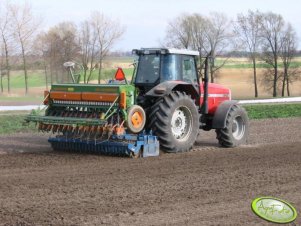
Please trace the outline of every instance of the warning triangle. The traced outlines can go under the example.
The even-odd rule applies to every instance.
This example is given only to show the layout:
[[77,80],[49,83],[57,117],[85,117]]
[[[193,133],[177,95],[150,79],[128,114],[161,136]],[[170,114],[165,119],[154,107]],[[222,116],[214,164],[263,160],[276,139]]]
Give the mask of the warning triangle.
[[115,80],[120,81],[125,80],[125,75],[122,69],[123,68],[118,68],[115,75]]

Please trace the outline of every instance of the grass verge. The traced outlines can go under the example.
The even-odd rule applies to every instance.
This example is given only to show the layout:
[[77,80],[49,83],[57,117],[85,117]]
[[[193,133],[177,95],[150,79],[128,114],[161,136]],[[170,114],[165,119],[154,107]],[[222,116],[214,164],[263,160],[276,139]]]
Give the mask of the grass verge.
[[[296,117],[301,117],[301,104],[266,104],[262,105],[256,104],[258,105],[245,105],[243,106],[247,111],[250,119],[279,118]],[[30,113],[27,111],[16,111],[12,112],[8,111],[6,112],[0,112],[0,134],[9,134],[21,132],[37,132],[37,129],[34,123],[24,124],[24,120],[25,116]]]
[[274,118],[278,118],[297,117],[301,117],[301,104],[295,103],[297,104],[263,104],[249,105],[245,105],[243,106],[246,110],[248,113],[250,119],[255,119]]
[[24,120],[25,116],[30,112],[20,112],[0,112],[0,134],[9,134],[23,132],[37,132],[37,128],[36,128],[34,123],[27,124],[23,123],[25,122]]

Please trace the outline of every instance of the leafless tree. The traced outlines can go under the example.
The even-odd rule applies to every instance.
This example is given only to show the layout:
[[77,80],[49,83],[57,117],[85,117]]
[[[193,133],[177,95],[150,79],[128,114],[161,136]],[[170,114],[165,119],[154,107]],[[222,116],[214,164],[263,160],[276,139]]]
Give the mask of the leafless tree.
[[[183,14],[170,21],[167,26],[165,39],[161,45],[165,47],[183,48],[187,49],[191,48],[191,49],[199,51],[199,67],[202,68],[204,63],[204,59],[203,58],[205,54],[204,48],[206,28],[207,19],[199,14],[195,13],[196,14]],[[199,70],[200,76],[202,76],[202,70]]]
[[[283,18],[281,15],[270,12],[262,14],[262,19],[260,24],[261,26],[261,36],[263,41],[262,46],[262,52],[263,50],[262,59],[274,70],[267,69],[266,72],[273,72],[272,75],[273,79],[272,86],[273,93],[272,91],[273,98],[277,96],[277,91],[278,83],[280,76],[278,72],[279,68],[279,61],[280,53],[282,46],[283,32],[285,23]],[[265,73],[266,76],[270,76],[269,74]],[[268,82],[271,79],[267,79]]]
[[17,41],[19,42],[21,50],[23,65],[24,74],[25,82],[25,92],[27,95],[28,91],[28,83],[27,60],[27,55],[31,47],[35,33],[36,33],[39,27],[41,20],[34,17],[31,6],[26,3],[23,5],[11,4],[10,7],[11,18],[13,27],[14,35]]
[[289,85],[296,79],[299,74],[299,69],[297,68],[291,68],[291,64],[292,60],[295,56],[297,48],[297,38],[296,33],[291,24],[289,23],[288,23],[283,35],[282,39],[282,43],[280,52],[280,56],[283,63],[282,82],[282,96],[286,95],[285,94],[285,90],[287,91],[287,95],[290,96],[290,89]]
[[94,30],[95,30],[97,34],[98,56],[99,69],[98,74],[98,83],[102,82],[101,81],[101,74],[103,63],[104,58],[105,58],[110,50],[110,49],[115,43],[115,42],[121,38],[125,31],[125,27],[121,26],[119,22],[112,19],[97,11],[93,12],[92,11],[91,18],[92,26]]
[[252,62],[253,66],[253,73],[254,91],[255,97],[258,97],[257,73],[256,68],[256,60],[258,56],[259,47],[260,43],[260,23],[262,14],[257,11],[252,11],[250,9],[246,15],[242,14],[238,14],[237,17],[236,24],[234,27],[234,31],[235,33],[243,44],[244,48],[246,48],[249,53],[249,56]]
[[3,60],[4,62],[3,58],[4,60],[3,53],[4,51],[2,47],[0,50],[1,55],[0,53],[0,89],[2,94],[4,91],[3,80],[4,74],[5,76],[5,70],[4,72],[2,68],[4,68],[4,64]]
[[43,53],[46,60],[49,65],[50,78],[51,84],[54,82],[67,82],[69,78],[64,75],[66,71],[63,67],[63,63],[67,61],[76,61],[80,54],[80,47],[78,42],[77,33],[77,28],[75,24],[71,22],[63,22],[49,29],[47,33],[39,35],[40,42],[43,44]]
[[80,39],[81,53],[81,60],[84,70],[84,83],[88,83],[91,78],[93,70],[94,70],[97,65],[95,62],[97,55],[98,48],[96,45],[98,39],[97,38],[97,33],[93,28],[90,20],[87,20],[81,23],[79,38]]
[[215,64],[215,62],[216,56],[221,55],[228,49],[231,48],[232,41],[233,35],[232,31],[230,22],[226,15],[222,13],[212,12],[210,15],[209,19],[209,23],[207,25],[206,37],[207,39],[207,47],[205,44],[204,48],[206,52],[211,54],[212,59],[209,64],[211,82],[214,82],[216,72],[221,68],[224,66],[228,59],[228,57],[222,60],[222,62],[218,65]]
[[47,55],[46,53],[48,49],[46,48],[48,47],[47,44],[44,39],[45,35],[44,33],[40,33],[37,37],[35,41],[35,44],[34,49],[37,55],[40,56],[41,56],[44,69],[45,81],[45,85],[47,91],[48,89],[49,82],[48,75],[48,70]]
[[166,40],[166,44],[164,45],[171,46],[177,48],[183,48],[187,49],[191,47],[193,34],[192,33],[193,20],[193,16],[185,14],[182,14],[173,20],[168,23],[165,40]]
[[10,93],[10,57],[9,55],[11,46],[11,42],[12,36],[10,28],[10,23],[9,4],[8,2],[4,3],[6,4],[0,5],[0,39],[2,42],[2,46],[1,51],[2,49],[3,54],[0,56],[5,58],[5,63],[2,63],[1,71],[3,71],[0,73],[1,79],[1,92],[3,92],[3,87],[2,78],[6,73],[7,77],[7,85],[8,93]]
[[[190,21],[191,31],[191,36],[192,34],[191,41],[191,48],[199,51],[199,67],[200,69],[204,67],[205,60],[205,56],[209,54],[205,48],[207,40],[206,37],[207,28],[207,24],[210,23],[207,18],[199,14],[194,14],[190,17],[191,23]],[[199,70],[200,76],[201,77],[202,75],[202,71],[204,70]]]
[[222,13],[212,12],[209,17],[205,17],[201,15],[197,14],[187,15],[182,15],[169,23],[167,30],[166,41],[165,45],[168,47],[187,48],[198,49],[200,54],[200,58],[206,55],[211,54],[212,59],[209,64],[210,68],[210,72],[211,82],[214,82],[215,75],[218,70],[226,64],[227,58],[223,60],[221,64],[217,65],[215,64],[215,60],[217,56],[222,54],[229,47],[231,43],[231,39],[233,36],[229,28],[230,26],[230,22],[226,16]]

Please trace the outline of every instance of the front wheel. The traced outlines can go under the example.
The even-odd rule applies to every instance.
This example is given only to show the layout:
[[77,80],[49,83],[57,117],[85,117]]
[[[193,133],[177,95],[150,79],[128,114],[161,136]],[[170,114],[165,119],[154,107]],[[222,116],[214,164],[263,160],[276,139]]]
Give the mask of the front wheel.
[[233,147],[241,145],[246,143],[247,141],[248,136],[249,132],[249,122],[247,114],[245,110],[241,107],[237,105],[233,105],[230,110],[227,116],[226,121],[226,127],[222,129],[216,129],[217,138],[219,142],[220,145],[224,147]]

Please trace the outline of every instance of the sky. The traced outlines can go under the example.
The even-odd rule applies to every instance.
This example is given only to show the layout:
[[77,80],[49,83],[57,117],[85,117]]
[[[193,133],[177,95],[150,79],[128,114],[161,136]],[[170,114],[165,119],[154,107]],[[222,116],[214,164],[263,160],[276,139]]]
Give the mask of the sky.
[[[33,6],[34,14],[43,18],[43,27],[45,30],[63,21],[71,21],[78,23],[88,18],[91,12],[97,10],[112,18],[117,20],[126,27],[126,31],[121,40],[114,45],[114,50],[128,51],[135,48],[159,46],[160,42],[164,38],[168,23],[178,16],[184,13],[198,13],[206,16],[211,12],[221,12],[226,14],[230,19],[234,19],[238,13],[246,13],[249,9],[254,10],[259,10],[263,12],[271,11],[282,15],[286,21],[291,23],[295,28],[300,40],[301,38],[301,4],[300,0],[250,0],[246,1],[240,0],[154,0],[58,0],[26,0]],[[23,4],[24,0],[10,0],[13,2]],[[5,0],[0,0],[0,3]]]

